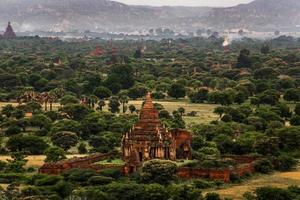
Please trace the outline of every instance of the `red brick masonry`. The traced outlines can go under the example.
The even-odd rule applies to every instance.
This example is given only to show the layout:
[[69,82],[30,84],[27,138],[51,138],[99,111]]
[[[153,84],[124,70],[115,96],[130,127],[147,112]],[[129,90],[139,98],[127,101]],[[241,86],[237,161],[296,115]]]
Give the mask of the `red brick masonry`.
[[195,168],[187,167],[182,167],[178,170],[177,175],[178,177],[183,178],[189,179],[190,178],[208,178],[214,180],[219,180],[223,181],[227,183],[230,182],[230,174],[236,174],[240,176],[243,176],[247,174],[251,174],[255,172],[254,167],[254,163],[257,158],[248,156],[226,156],[226,158],[230,158],[236,160],[239,164],[238,166],[234,168],[214,169]]
[[46,163],[39,169],[39,173],[48,174],[59,174],[65,171],[76,168],[85,169],[94,169],[93,164],[100,161],[104,160],[113,155],[111,154],[104,154],[98,153],[92,155],[80,158],[76,158],[65,160],[60,161],[53,163]]

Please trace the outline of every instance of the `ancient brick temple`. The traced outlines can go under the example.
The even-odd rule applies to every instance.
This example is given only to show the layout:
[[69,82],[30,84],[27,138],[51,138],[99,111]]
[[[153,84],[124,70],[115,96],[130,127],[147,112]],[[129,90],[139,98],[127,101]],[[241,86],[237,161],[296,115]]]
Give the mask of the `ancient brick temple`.
[[145,161],[153,159],[165,159],[169,160],[184,159],[191,159],[191,147],[190,147],[192,138],[190,133],[188,131],[177,129],[170,130],[166,129],[164,125],[162,125],[159,119],[159,114],[154,105],[151,98],[151,94],[149,92],[146,97],[146,100],[140,113],[139,121],[134,125],[130,131],[123,135],[122,142],[122,155],[125,162],[124,173],[127,174],[131,173],[137,170],[142,164]]
[[10,22],[8,22],[8,26],[7,26],[6,30],[3,35],[4,38],[15,38],[16,36],[15,32],[14,32]]

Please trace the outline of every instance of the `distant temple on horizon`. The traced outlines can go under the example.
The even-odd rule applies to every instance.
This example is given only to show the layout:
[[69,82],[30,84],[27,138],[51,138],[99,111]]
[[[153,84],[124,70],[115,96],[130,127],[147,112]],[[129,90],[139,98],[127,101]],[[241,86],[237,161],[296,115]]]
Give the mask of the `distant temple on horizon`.
[[9,21],[6,29],[2,37],[5,38],[16,38],[17,37],[11,25],[11,21],[10,23]]
[[148,160],[155,159],[175,160],[178,159],[191,159],[191,146],[192,136],[188,131],[179,129],[168,130],[160,121],[159,114],[152,101],[151,95],[149,92],[146,97],[146,100],[140,112],[139,120],[128,132],[123,135],[122,142],[122,157],[125,162],[124,173],[129,174],[135,172],[138,168],[142,166],[143,162]]

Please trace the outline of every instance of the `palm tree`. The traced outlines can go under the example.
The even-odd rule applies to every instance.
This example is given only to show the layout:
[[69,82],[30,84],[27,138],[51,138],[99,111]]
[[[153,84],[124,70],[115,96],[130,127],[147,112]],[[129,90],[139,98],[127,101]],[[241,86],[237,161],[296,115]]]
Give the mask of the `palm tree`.
[[127,109],[126,103],[127,104],[129,100],[128,101],[128,96],[124,95],[123,95],[121,96],[120,96],[119,100],[122,105],[122,109],[123,113],[125,113]]

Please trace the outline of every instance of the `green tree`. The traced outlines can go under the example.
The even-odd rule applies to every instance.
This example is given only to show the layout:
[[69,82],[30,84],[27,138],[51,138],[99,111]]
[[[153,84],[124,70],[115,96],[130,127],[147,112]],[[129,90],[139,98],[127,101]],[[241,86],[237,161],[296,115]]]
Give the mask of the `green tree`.
[[46,149],[45,153],[46,157],[45,161],[46,163],[51,162],[56,162],[61,160],[66,159],[65,152],[62,148],[56,147],[51,147],[47,149]]
[[67,95],[63,96],[60,100],[60,104],[63,105],[71,104],[75,104],[79,103],[79,99],[72,95]]
[[97,109],[101,111],[102,111],[104,106],[106,105],[105,101],[101,100],[98,102],[98,108]]
[[28,112],[36,113],[40,111],[41,111],[42,107],[41,104],[35,101],[31,101],[25,104],[25,110]]
[[170,195],[166,189],[166,188],[159,184],[149,184],[145,186],[145,200],[168,200]]
[[280,188],[266,187],[260,187],[262,188],[257,188],[255,192],[257,200],[265,200],[269,199],[276,200],[292,200],[294,199],[290,192],[286,190]]
[[48,147],[48,145],[42,138],[35,136],[30,136],[16,135],[18,136],[14,136],[10,137],[8,141],[7,140],[6,148],[12,152],[25,152],[26,154],[39,155],[44,153],[45,149],[49,148]]
[[300,104],[296,104],[294,111],[296,115],[300,116]]
[[179,107],[181,108],[177,108],[179,109],[177,110],[180,114],[182,117],[185,112],[185,109],[183,107]]
[[65,150],[66,151],[72,147],[77,145],[78,141],[78,135],[77,137],[76,133],[65,131],[61,131],[63,132],[59,132],[51,136],[51,140],[53,144]]
[[286,101],[292,101],[296,102],[300,101],[300,90],[298,89],[290,89],[286,90],[286,91],[283,97]]
[[127,105],[128,101],[129,101],[127,96],[125,95],[121,95],[119,98],[119,100],[122,105],[122,111],[124,114],[127,110]]
[[208,100],[208,95],[209,91],[207,89],[203,89],[204,88],[200,89],[200,90],[189,95],[189,97],[192,103],[203,103]]
[[143,182],[147,183],[151,183],[168,184],[170,181],[174,180],[174,176],[176,172],[177,168],[176,164],[170,161],[164,160],[151,160],[146,162],[145,162],[141,170],[141,171],[140,175]]
[[27,162],[24,155],[23,156],[22,152],[13,152],[11,156],[12,159],[8,159],[7,162],[8,162],[6,171],[16,173],[21,173],[25,172],[25,166]]
[[240,51],[240,54],[238,58],[237,59],[237,67],[240,68],[251,68],[253,63],[253,62],[250,56],[250,51],[246,49],[244,49]]
[[298,126],[294,126],[296,127],[288,127],[281,129],[279,129],[276,133],[276,134],[279,138],[280,143],[280,147],[283,149],[291,151],[299,150],[300,148],[299,143],[300,145],[300,133],[299,135],[300,127]]
[[145,96],[147,92],[148,91],[146,87],[142,86],[135,86],[131,88],[128,91],[128,96],[133,99],[141,98]]
[[78,134],[80,133],[81,125],[79,122],[73,120],[65,119],[64,120],[60,120],[54,123],[51,129],[52,134],[53,134],[63,131],[67,131],[74,132]]
[[48,117],[43,114],[36,114],[31,117],[33,118],[30,118],[30,124],[33,126],[39,127],[40,129],[44,128],[48,130],[50,130],[52,122]]
[[17,118],[15,119],[20,119],[25,117],[25,113],[22,109],[18,108],[17,108],[13,111],[12,116],[13,117]]
[[59,111],[67,115],[68,118],[74,120],[80,121],[81,120],[85,117],[92,112],[94,111],[87,106],[80,104],[68,104],[63,107],[60,108]]
[[86,144],[81,142],[78,147],[78,152],[81,154],[86,154],[88,151],[86,145]]
[[184,85],[178,83],[174,83],[174,85],[173,83],[168,91],[168,95],[174,98],[179,99],[177,98],[182,98],[186,96],[186,90],[184,86]]
[[115,65],[112,69],[110,74],[108,78],[111,78],[109,77],[114,76],[118,82],[122,87],[123,89],[127,89],[133,86],[135,81],[134,80],[134,76],[132,67],[128,65]]
[[100,99],[104,99],[109,98],[112,94],[112,92],[107,88],[103,86],[98,86],[100,87],[95,88],[94,92],[92,93]]
[[6,116],[8,118],[11,116],[14,110],[14,108],[11,104],[7,104],[9,105],[4,105],[6,106],[2,107],[1,114]]
[[129,109],[132,115],[136,110],[136,107],[133,105],[129,105]]
[[108,106],[109,106],[109,111],[113,113],[118,113],[120,112],[120,108],[118,107],[120,107],[120,103],[118,98],[117,97],[114,97],[110,98]]

